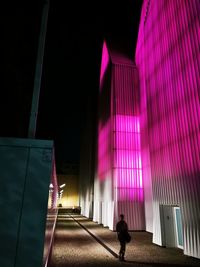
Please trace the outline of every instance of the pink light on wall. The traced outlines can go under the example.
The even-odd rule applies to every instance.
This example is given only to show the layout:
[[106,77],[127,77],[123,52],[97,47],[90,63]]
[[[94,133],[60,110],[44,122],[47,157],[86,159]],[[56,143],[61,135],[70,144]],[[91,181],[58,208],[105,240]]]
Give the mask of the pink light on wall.
[[[198,12],[199,8],[199,2],[194,0],[188,1],[166,1],[160,0],[158,6],[154,1],[150,1],[146,18],[142,18],[143,30],[144,37],[138,39],[136,58],[139,66],[141,82],[146,81],[145,86],[140,87],[145,88],[145,92],[142,91],[142,113],[148,106],[148,121],[144,122],[146,128],[148,125],[150,150],[156,152],[151,155],[153,157],[160,153],[169,160],[164,160],[158,164],[159,158],[151,159],[156,163],[152,166],[153,173],[157,176],[162,176],[164,172],[169,178],[174,173],[181,175],[186,173],[195,172],[200,169],[199,162],[200,162],[198,145],[199,133],[200,108],[199,101],[199,73],[198,62],[200,58],[198,49],[200,41]],[[161,163],[163,168],[158,168]],[[175,15],[178,9],[178,16]]]
[[119,115],[116,115],[116,119],[114,120],[115,126],[115,130],[121,132],[139,133],[138,134],[140,133],[140,125],[139,116],[130,116],[126,115],[126,116],[117,114]]
[[118,200],[121,201],[125,200],[130,201],[138,201],[143,202],[144,198],[143,193],[142,162],[141,157],[141,147],[139,105],[139,92],[137,72],[134,66],[116,64],[113,77],[115,81],[114,96],[115,99],[113,113],[114,111],[113,122],[113,142],[114,152],[113,156],[114,178],[116,189],[118,192]]
[[114,169],[115,167],[114,176],[116,186],[120,192],[119,198],[124,200],[124,195],[123,191],[127,190],[126,199],[130,200],[137,198],[143,201],[143,190],[138,189],[143,189],[142,174],[141,154],[140,139],[140,133],[139,118],[138,116],[134,116],[116,115],[114,118]]
[[98,137],[98,176],[101,181],[103,181],[106,177],[109,172],[110,172],[111,168],[111,148],[110,150],[111,144],[110,140],[111,136],[111,124],[109,119],[105,125],[102,125],[102,123],[99,124]]
[[112,157],[111,152],[111,126],[112,128],[111,121],[111,116],[110,107],[111,103],[110,84],[110,74],[108,70],[108,66],[110,62],[109,54],[106,42],[104,40],[103,44],[102,55],[100,75],[100,81],[99,104],[99,116],[100,114],[98,125],[98,144],[97,148],[98,152],[98,158],[97,156],[98,161],[97,168],[98,179],[102,181],[106,179],[109,172],[110,174],[112,169],[111,164]]
[[[157,1],[153,0],[144,0],[140,24],[136,53],[136,61],[139,71],[141,94],[141,125],[143,160],[147,172],[145,171],[146,179],[152,178],[152,187],[154,206],[154,213],[156,216],[154,219],[154,233],[153,238],[155,243],[162,244],[162,236],[160,231],[159,204],[179,205],[181,207],[183,222],[184,244],[184,251],[186,254],[200,258],[200,240],[197,236],[200,231],[199,217],[200,211],[199,201],[200,189],[200,134],[199,130],[200,120],[200,107],[199,100],[200,80],[199,69],[200,55],[199,51],[200,43],[199,19],[200,9],[200,2],[197,0],[175,0],[171,1],[161,0]],[[149,161],[151,164],[151,171],[149,167]]]
[[52,198],[51,207],[52,209],[56,209],[57,207],[57,200],[58,188],[57,179],[56,168],[55,155],[53,156],[53,160],[52,173],[51,182],[53,186],[53,191]]
[[109,64],[109,54],[107,46],[105,40],[103,44],[102,59],[101,63],[100,78],[100,85],[102,81],[107,68]]
[[94,184],[94,216],[97,221],[114,229],[120,213],[126,213],[126,218],[130,229],[140,230],[144,230],[144,202],[141,155],[140,132],[139,101],[138,73],[134,63],[124,56],[114,53],[113,50],[108,49],[105,42],[103,47],[100,82],[99,103],[98,138],[97,147],[97,169]]

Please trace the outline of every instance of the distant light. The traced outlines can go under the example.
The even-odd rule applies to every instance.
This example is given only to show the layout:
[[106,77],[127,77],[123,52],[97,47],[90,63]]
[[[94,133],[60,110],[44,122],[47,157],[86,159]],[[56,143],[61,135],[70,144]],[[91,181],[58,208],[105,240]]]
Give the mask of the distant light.
[[63,193],[64,190],[61,190],[60,193]]
[[52,188],[54,187],[52,183],[51,183],[49,187]]
[[59,187],[62,188],[67,184],[63,184]]

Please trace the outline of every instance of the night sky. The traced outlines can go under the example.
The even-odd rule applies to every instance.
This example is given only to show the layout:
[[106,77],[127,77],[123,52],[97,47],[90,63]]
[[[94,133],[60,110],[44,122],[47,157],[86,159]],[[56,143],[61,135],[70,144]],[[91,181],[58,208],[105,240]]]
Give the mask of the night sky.
[[[125,51],[129,57],[134,58],[134,54],[142,1],[138,0],[115,1],[111,0],[81,1],[62,1],[50,0],[50,6],[46,40],[40,99],[36,138],[45,139],[53,139],[55,143],[56,158],[58,162],[66,161],[79,163],[79,156],[81,137],[87,118],[88,112],[96,113],[101,57],[102,42],[104,38],[113,43],[116,47]],[[38,40],[42,10],[42,1],[26,1],[29,3],[18,2],[13,5],[8,4],[1,9],[1,40],[3,47],[2,53],[3,63],[2,82],[0,104],[0,119],[1,123],[0,136],[17,137],[27,138],[28,126],[30,113]]]

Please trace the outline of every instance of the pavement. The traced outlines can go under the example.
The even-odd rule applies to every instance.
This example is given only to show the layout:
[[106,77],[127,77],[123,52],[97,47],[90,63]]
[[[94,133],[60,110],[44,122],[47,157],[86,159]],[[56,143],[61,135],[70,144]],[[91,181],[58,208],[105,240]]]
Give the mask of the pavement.
[[52,253],[49,267],[105,267],[103,266],[112,267],[118,266],[149,267],[195,267],[200,266],[200,260],[184,255],[182,250],[175,248],[165,248],[152,244],[152,234],[145,232],[130,232],[132,238],[131,242],[127,244],[126,257],[126,262],[120,262],[117,257],[119,249],[119,244],[116,233],[103,226],[98,224],[83,216],[75,214],[63,214],[58,216]]

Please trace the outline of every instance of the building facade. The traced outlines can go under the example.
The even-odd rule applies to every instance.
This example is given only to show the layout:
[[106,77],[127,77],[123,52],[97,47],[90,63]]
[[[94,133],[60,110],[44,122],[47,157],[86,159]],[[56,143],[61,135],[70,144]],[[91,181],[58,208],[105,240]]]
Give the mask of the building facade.
[[117,53],[113,50],[104,42],[103,46],[100,79],[98,128],[97,159],[96,170],[94,182],[94,211],[93,220],[99,222],[113,230],[118,220],[121,213],[124,213],[130,230],[141,230],[145,229],[144,218],[144,200],[142,174],[140,135],[139,106],[138,75],[136,67],[132,61]]
[[[157,0],[144,0],[141,15],[135,57],[136,65],[121,55],[117,54],[104,43],[103,47],[100,80],[98,130],[96,152],[96,162],[93,195],[89,198],[93,208],[93,220],[114,230],[116,221],[120,213],[124,213],[131,230],[145,230],[153,234],[153,243],[162,246],[182,248],[184,254],[195,257],[200,259],[200,133],[199,129],[200,121],[200,70],[199,66],[200,56],[199,50],[200,44],[200,29],[199,24],[200,4],[199,0]],[[86,200],[85,194],[81,197]]]
[[74,208],[72,209],[79,207],[79,165],[74,163],[70,163],[64,162],[60,167],[59,165],[59,169],[57,177],[58,185],[58,205],[60,208],[69,209]]
[[143,3],[135,58],[139,73],[141,99],[140,104],[140,115],[143,171],[145,203],[146,230],[153,233],[153,240],[154,244],[183,248],[185,254],[195,257],[200,258],[200,140],[199,130],[200,120],[200,107],[199,103],[200,87],[199,51],[200,43],[199,21],[200,7],[199,1],[176,0],[172,1],[160,0],[148,0]]

